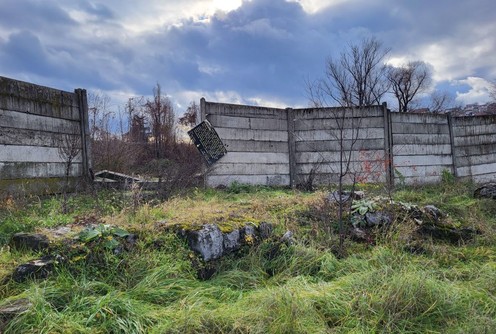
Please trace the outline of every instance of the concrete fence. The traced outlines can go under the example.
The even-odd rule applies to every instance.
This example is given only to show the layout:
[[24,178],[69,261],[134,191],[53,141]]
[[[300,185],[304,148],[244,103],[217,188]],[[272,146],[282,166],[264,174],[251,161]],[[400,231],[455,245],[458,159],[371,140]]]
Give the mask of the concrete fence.
[[78,88],[73,92],[67,92],[7,78],[0,76],[0,197],[4,197],[10,194],[40,194],[61,192],[67,185],[73,189],[81,184],[84,179],[88,177],[90,165],[89,129],[86,91]]
[[[280,109],[208,102],[202,99],[201,104],[202,119],[206,119],[214,126],[229,152],[207,171],[206,182],[208,186],[228,185],[234,182],[263,185],[293,186],[310,182],[317,184],[331,184],[338,180],[342,166],[349,168],[345,181],[402,183],[407,184],[419,184],[440,182],[443,173],[448,172],[459,178],[482,182],[496,179],[496,116],[462,117],[452,117],[448,115],[397,113],[390,112],[385,105],[362,108],[340,108]],[[343,152],[344,161],[350,161],[349,165],[339,163]]]

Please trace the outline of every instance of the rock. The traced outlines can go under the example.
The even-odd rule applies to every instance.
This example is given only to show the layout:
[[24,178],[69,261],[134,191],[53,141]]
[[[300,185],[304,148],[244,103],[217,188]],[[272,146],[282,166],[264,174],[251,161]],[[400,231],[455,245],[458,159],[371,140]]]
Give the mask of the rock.
[[22,299],[13,300],[6,303],[0,306],[0,316],[4,317],[15,316],[27,311],[32,305],[32,303],[26,298],[20,298]]
[[239,230],[240,234],[240,238],[241,242],[243,242],[247,244],[252,244],[256,241],[257,235],[256,227],[251,223],[247,224],[249,225],[246,225]]
[[356,241],[362,242],[364,241],[368,241],[369,238],[368,237],[367,233],[363,230],[359,228],[353,228],[351,231],[351,237]]
[[273,225],[270,223],[265,222],[261,222],[258,227],[259,235],[260,239],[263,240],[267,239],[271,237],[273,232]]
[[439,222],[442,218],[446,216],[442,211],[433,205],[428,205],[423,208],[423,209],[428,218],[436,222]]
[[12,236],[10,244],[11,247],[18,250],[26,250],[39,251],[46,250],[49,246],[49,240],[46,236],[41,234],[21,233],[17,233]]
[[13,300],[6,303],[0,306],[0,333],[2,333],[6,326],[9,321],[13,318],[27,311],[32,307],[32,303],[26,298],[20,298],[22,299]]
[[[346,202],[350,200],[350,196],[354,200],[360,200],[364,198],[366,194],[362,191],[355,191],[352,193],[348,191],[343,191],[342,194],[342,202]],[[339,193],[338,191],[334,191],[327,196],[327,200],[332,203],[335,202],[335,203],[339,203]]]
[[379,211],[380,212],[368,212],[365,214],[365,218],[366,224],[368,227],[379,226],[387,225],[391,223],[391,219],[389,215]]
[[197,231],[188,231],[186,235],[190,248],[201,255],[204,261],[208,261],[219,258],[223,255],[223,250],[224,240],[223,235],[218,226],[212,224],[204,225],[202,229]]
[[54,267],[57,262],[63,259],[59,256],[54,256],[48,255],[36,260],[33,260],[27,263],[19,265],[12,274],[12,279],[17,282],[22,282],[29,278],[40,279],[46,278],[50,274]]
[[224,252],[230,252],[239,249],[240,245],[240,231],[237,229],[229,233],[224,233],[223,236],[223,248]]
[[289,246],[293,244],[294,242],[293,236],[293,232],[292,232],[288,230],[284,234],[281,238],[280,241],[282,243],[284,243]]
[[427,236],[432,237],[432,238],[449,242],[453,244],[456,244],[463,241],[468,241],[474,238],[475,235],[481,234],[481,232],[477,230],[470,228],[458,228],[447,226],[438,225],[432,224],[423,224],[417,231],[420,235]]
[[492,182],[483,185],[475,190],[474,193],[474,197],[477,198],[483,198],[496,199],[496,183]]

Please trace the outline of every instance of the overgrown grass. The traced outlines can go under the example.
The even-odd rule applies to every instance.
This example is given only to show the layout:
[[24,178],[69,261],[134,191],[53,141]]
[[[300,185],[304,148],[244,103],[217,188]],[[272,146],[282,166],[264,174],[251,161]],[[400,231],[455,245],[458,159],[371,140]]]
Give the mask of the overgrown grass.
[[[402,237],[380,239],[375,246],[364,246],[348,241],[348,257],[337,259],[327,247],[333,241],[324,241],[324,233],[311,229],[311,224],[322,217],[321,213],[312,213],[316,209],[321,210],[324,192],[302,193],[282,189],[254,188],[238,185],[225,191],[211,190],[196,190],[186,197],[174,198],[164,203],[146,204],[131,213],[126,206],[126,198],[116,194],[102,194],[101,202],[108,204],[104,210],[97,210],[91,197],[80,196],[73,198],[73,214],[59,216],[58,199],[47,199],[27,206],[21,211],[16,208],[4,209],[1,216],[17,228],[1,231],[26,230],[72,223],[76,216],[98,214],[104,221],[132,229],[141,237],[134,251],[117,254],[105,250],[91,262],[79,261],[58,266],[56,272],[46,280],[32,280],[22,283],[8,281],[0,284],[0,304],[16,299],[28,298],[32,305],[28,311],[12,319],[4,329],[5,333],[491,333],[496,332],[496,261],[495,225],[496,207],[493,201],[473,199],[471,195],[472,185],[450,186],[445,184],[437,187],[405,188],[395,193],[395,198],[401,201],[436,205],[450,214],[450,218],[468,226],[477,226],[485,233],[473,241],[457,246],[429,240],[424,241],[427,252],[415,256],[393,241]],[[249,221],[265,221],[278,223],[277,234],[289,228],[295,232],[297,241],[292,247],[269,240],[254,247],[226,257],[216,263],[217,271],[211,279],[204,281],[196,277],[198,262],[183,240],[164,228],[173,224],[196,226],[210,221],[228,228]],[[4,243],[0,256],[0,279],[21,262],[37,254],[11,251]]]

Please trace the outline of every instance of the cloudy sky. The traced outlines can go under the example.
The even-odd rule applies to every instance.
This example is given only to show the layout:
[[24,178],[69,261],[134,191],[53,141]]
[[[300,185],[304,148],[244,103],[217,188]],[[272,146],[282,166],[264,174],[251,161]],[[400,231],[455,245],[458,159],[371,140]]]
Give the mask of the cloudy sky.
[[496,80],[496,2],[490,0],[204,0],[0,0],[0,75],[70,91],[79,87],[109,94],[116,109],[130,97],[151,94],[155,84],[159,83],[175,104],[178,113],[182,113],[191,100],[199,101],[202,96],[211,101],[254,104],[283,107],[308,105],[304,82],[322,77],[326,57],[338,55],[350,44],[373,35],[391,49],[389,61],[395,65],[410,60],[422,60],[432,65],[435,87],[452,92],[460,104],[489,101],[488,80]]

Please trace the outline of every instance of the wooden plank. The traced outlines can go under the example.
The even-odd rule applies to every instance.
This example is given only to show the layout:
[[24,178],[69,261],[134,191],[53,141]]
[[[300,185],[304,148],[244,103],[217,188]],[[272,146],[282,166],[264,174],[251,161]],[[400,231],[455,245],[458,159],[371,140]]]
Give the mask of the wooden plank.
[[393,134],[449,134],[449,129],[448,124],[430,124],[408,123],[393,123],[392,128]]
[[395,156],[398,155],[447,155],[451,154],[451,145],[447,144],[443,144],[439,145],[398,145],[395,147],[393,152]]
[[[339,130],[333,130],[321,130],[299,131],[295,131],[295,138],[296,142],[307,141],[324,141],[337,140],[341,134]],[[352,139],[356,138],[361,139],[384,139],[384,128],[364,128],[366,129],[350,130],[344,130],[343,133],[344,139]]]
[[20,112],[0,110],[0,128],[10,128],[34,130],[40,131],[61,133],[76,134],[80,133],[79,122],[42,116],[36,115],[32,115]]
[[209,175],[265,175],[269,174],[278,175],[280,174],[289,175],[289,164],[261,164],[263,163],[255,164],[231,163],[217,163],[211,167],[209,171]]
[[411,144],[420,145],[437,145],[450,144],[450,138],[449,134],[436,135],[424,134],[411,134],[407,135],[403,134],[393,134],[393,150],[396,150],[397,147],[403,145],[413,145]]
[[396,113],[391,113],[391,119],[392,123],[406,123],[411,124],[415,123],[422,124],[446,124],[448,123],[446,115],[425,114],[407,113],[398,113],[394,112]]
[[232,140],[224,139],[223,142],[228,152],[259,152],[284,153],[288,153],[288,144],[285,142],[263,141],[254,141]]
[[229,152],[218,161],[221,163],[238,163],[255,164],[259,163],[266,164],[266,163],[287,164],[289,163],[289,157],[288,153],[281,153],[247,152]]
[[243,140],[264,141],[287,142],[288,138],[288,134],[287,131],[279,131],[259,130],[243,129],[239,129],[225,128],[217,127],[216,130],[221,140],[227,139],[230,140]]
[[[56,163],[65,161],[66,157],[60,154],[58,148],[48,147],[25,146],[7,145],[0,145],[0,162],[37,162]],[[74,160],[74,162],[83,162],[80,153]]]
[[299,131],[301,130],[305,131],[310,130],[325,130],[334,129],[338,128],[338,125],[343,125],[342,127],[347,129],[354,128],[367,128],[376,127],[378,128],[383,126],[383,116],[379,117],[367,117],[351,119],[347,119],[343,122],[339,120],[334,119],[331,117],[327,118],[313,119],[296,119],[295,124],[295,130]]
[[[335,141],[322,141],[306,141],[296,142],[296,152],[306,152],[310,151],[315,152],[336,151],[340,151],[340,144]],[[353,146],[353,150],[377,150],[384,149],[384,139],[360,139],[355,142]],[[348,151],[353,143],[350,139],[343,142],[343,148]]]
[[[22,178],[65,177],[66,169],[67,165],[64,163],[41,163],[19,162],[0,162],[0,179],[22,179]],[[82,176],[82,166],[80,162],[72,164],[69,172],[69,176],[74,177]]]
[[278,186],[289,186],[290,182],[289,175],[211,175],[213,176],[208,175],[206,179],[207,185],[211,187],[216,187],[221,185],[228,186],[234,182],[237,182],[243,184],[259,185]]
[[394,159],[394,163],[395,167],[406,166],[423,166],[444,165],[448,165],[452,164],[452,155],[416,155],[408,156],[395,155]]

